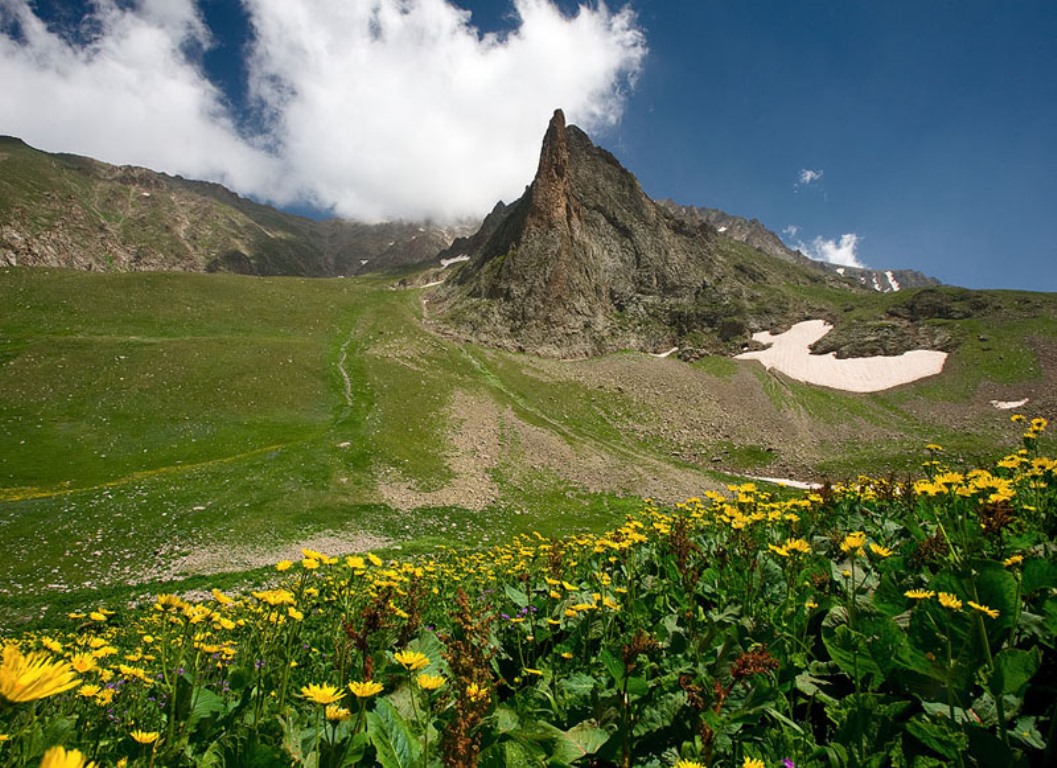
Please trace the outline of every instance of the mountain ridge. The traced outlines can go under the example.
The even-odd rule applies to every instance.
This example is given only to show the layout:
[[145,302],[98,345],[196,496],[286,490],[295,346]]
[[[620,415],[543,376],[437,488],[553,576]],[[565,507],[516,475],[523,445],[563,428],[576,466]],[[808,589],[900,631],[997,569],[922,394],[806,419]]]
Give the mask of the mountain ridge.
[[371,271],[394,271],[426,264],[455,238],[477,227],[477,221],[441,227],[428,222],[388,222],[376,224],[335,219],[316,221],[243,198],[217,183],[186,179],[134,166],[116,166],[78,155],[44,153],[13,137],[0,137],[0,264],[29,266],[56,266],[95,270],[142,271],[160,270],[233,272],[247,274],[325,277],[361,274]]

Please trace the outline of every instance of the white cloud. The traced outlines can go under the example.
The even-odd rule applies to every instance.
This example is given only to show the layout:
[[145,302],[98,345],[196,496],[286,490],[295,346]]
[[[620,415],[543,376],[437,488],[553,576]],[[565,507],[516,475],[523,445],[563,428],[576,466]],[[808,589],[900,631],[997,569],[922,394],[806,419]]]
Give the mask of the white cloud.
[[798,233],[801,228],[797,225],[789,225],[782,230],[782,233],[790,237],[795,237]]
[[801,169],[799,176],[799,185],[809,185],[820,180],[824,176],[824,171],[820,170]]
[[857,249],[862,237],[854,233],[845,233],[840,236],[839,240],[834,240],[817,237],[809,244],[798,242],[798,249],[807,256],[813,259],[843,266],[863,268],[867,266],[858,259]]
[[207,80],[192,52],[212,44],[195,0],[140,0],[133,8],[121,8],[112,0],[96,0],[97,37],[80,48],[44,28],[28,0],[0,0],[0,22],[16,20],[23,33],[19,40],[0,33],[0,130],[52,151],[67,151],[221,182],[239,191],[281,203],[306,202],[357,218],[446,217],[485,213],[497,200],[518,197],[534,171],[542,136],[553,108],[562,107],[568,119],[591,131],[615,123],[647,50],[631,11],[611,12],[602,3],[567,18],[548,0],[513,0],[518,25],[502,36],[479,34],[468,13],[444,0],[242,0],[256,32],[248,60],[250,95],[267,120],[260,136],[241,136],[223,95]]

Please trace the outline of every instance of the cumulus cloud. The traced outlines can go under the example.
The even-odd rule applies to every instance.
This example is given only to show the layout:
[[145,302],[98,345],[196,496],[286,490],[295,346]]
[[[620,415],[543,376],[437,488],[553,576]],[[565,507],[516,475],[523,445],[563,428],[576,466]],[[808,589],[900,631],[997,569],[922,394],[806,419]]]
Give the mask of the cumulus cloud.
[[845,233],[837,240],[827,239],[817,236],[809,245],[802,242],[798,243],[798,249],[807,256],[813,259],[843,266],[864,268],[865,264],[860,261],[857,252],[861,237],[854,233]]
[[784,234],[790,237],[795,237],[798,233],[801,228],[797,225],[789,225],[782,230],[783,234]]
[[224,183],[241,192],[282,204],[307,203],[356,219],[447,217],[485,213],[498,199],[518,197],[534,171],[541,138],[553,108],[563,107],[568,120],[594,131],[616,123],[645,56],[646,42],[631,10],[612,12],[603,3],[566,16],[549,0],[513,0],[514,25],[502,34],[480,34],[468,12],[444,0],[316,0],[310,4],[283,0],[242,0],[254,30],[247,61],[250,99],[258,117],[256,135],[241,134],[224,94],[209,82],[196,55],[214,43],[195,0],[140,0],[131,8],[111,0],[96,0],[93,40],[77,45],[46,29],[27,0],[0,0],[0,29],[20,29],[20,35],[0,33],[1,129],[43,148],[88,154],[110,162],[135,164]]
[[821,170],[801,169],[798,177],[800,185],[809,185],[820,180],[825,172]]

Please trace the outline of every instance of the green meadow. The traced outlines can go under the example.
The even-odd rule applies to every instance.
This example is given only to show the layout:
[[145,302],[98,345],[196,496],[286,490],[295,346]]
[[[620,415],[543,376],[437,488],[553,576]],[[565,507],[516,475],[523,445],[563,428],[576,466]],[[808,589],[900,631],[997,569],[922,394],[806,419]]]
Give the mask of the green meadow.
[[[646,496],[666,495],[671,501],[722,486],[738,474],[804,473],[837,479],[865,472],[915,472],[926,442],[942,442],[959,461],[985,461],[997,455],[1009,415],[971,402],[981,382],[1042,387],[1045,378],[1031,340],[1055,338],[1050,297],[996,293],[1005,313],[985,327],[1001,361],[975,341],[985,328],[975,319],[947,323],[963,340],[940,378],[876,395],[852,395],[802,385],[727,358],[706,358],[691,365],[631,353],[568,363],[545,361],[458,343],[423,326],[420,290],[394,290],[391,279],[298,279],[176,273],[101,273],[7,268],[0,273],[0,530],[7,555],[0,564],[1,622],[38,621],[137,583],[144,592],[168,582],[192,587],[213,572],[231,583],[253,575],[299,543],[321,536],[348,551],[368,547],[428,551],[437,545],[480,546],[532,529],[547,535],[602,530],[617,523]],[[851,315],[870,317],[898,299],[871,296]],[[834,297],[811,295],[813,305]]]

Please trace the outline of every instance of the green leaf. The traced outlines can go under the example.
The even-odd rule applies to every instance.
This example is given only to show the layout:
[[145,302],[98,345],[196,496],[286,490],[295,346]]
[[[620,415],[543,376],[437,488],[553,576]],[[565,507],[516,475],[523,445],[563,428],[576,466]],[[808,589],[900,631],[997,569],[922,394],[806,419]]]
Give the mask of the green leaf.
[[[974,567],[977,571],[975,582],[979,597],[979,602],[1001,612],[997,619],[987,621],[988,634],[993,636],[997,632],[1007,629],[1012,626],[1019,607],[1018,587],[1015,576],[996,561],[974,561]],[[972,595],[967,589],[964,594]]]
[[555,729],[555,739],[552,758],[564,764],[570,765],[586,756],[596,753],[610,738],[610,732],[602,728],[593,719],[582,722],[565,732]]
[[1045,749],[1047,745],[1040,732],[1037,727],[1036,718],[1032,716],[1018,718],[1014,728],[1010,730],[1010,735],[1026,745],[1036,749]]
[[989,681],[988,688],[994,696],[1009,695],[1019,695],[1024,687],[1041,666],[1041,651],[1036,647],[1029,651],[1010,649],[1006,649],[998,653],[994,659],[994,668]]
[[[838,664],[842,671],[854,680],[873,688],[885,679],[885,671],[873,652],[871,645],[872,638],[852,630],[846,625],[841,625],[830,631],[823,631],[823,641],[832,659]],[[883,663],[890,664],[891,657]]]
[[962,730],[945,719],[930,719],[922,715],[915,715],[907,721],[907,732],[916,739],[930,749],[941,754],[949,760],[956,760],[969,747],[969,742]]
[[645,678],[639,677],[631,677],[627,679],[627,692],[633,696],[645,696],[649,690],[649,683]]
[[618,658],[608,649],[604,649],[599,653],[599,657],[605,666],[611,677],[615,680],[617,687],[622,686],[624,677],[624,666],[622,660]]
[[420,759],[421,746],[397,710],[386,699],[378,699],[374,711],[367,714],[368,732],[371,743],[376,749],[378,762],[385,768],[409,768]]
[[505,584],[505,591],[508,598],[520,608],[528,607],[529,599],[524,591],[516,588],[509,584]]
[[1024,564],[1022,580],[1022,591],[1026,596],[1040,589],[1051,589],[1057,587],[1057,564],[1041,558],[1032,558]]

